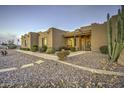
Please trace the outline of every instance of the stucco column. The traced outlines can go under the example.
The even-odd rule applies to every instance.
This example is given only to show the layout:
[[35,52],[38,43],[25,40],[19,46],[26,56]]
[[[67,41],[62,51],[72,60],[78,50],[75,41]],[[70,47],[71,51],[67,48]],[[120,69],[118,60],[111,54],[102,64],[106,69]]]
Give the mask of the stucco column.
[[81,40],[81,36],[79,36],[79,49],[81,50],[82,45]]

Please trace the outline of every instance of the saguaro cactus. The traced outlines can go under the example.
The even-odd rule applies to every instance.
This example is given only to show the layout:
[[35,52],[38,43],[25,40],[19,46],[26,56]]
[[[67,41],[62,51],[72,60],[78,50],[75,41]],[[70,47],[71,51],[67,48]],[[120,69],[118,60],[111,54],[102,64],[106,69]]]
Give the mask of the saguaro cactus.
[[109,13],[107,16],[107,21],[108,35],[108,53],[109,57],[113,62],[116,61],[117,61],[118,57],[119,57],[121,52],[124,47],[124,7],[123,5],[121,11],[119,8],[118,12],[117,27],[116,38],[115,36],[114,40],[113,42],[112,31],[113,33],[112,29],[111,20],[109,17]]
[[108,54],[110,59],[112,56],[112,49],[113,51],[112,42],[112,29],[111,22],[109,14],[107,14],[107,24],[108,36]]

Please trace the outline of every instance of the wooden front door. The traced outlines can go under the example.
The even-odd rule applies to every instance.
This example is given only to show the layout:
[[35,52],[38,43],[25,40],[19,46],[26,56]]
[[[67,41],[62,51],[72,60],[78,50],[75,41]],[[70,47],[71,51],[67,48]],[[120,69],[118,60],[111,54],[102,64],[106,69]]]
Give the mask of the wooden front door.
[[90,51],[91,49],[91,38],[90,37],[92,36],[88,35],[90,36],[86,36],[85,47],[86,52],[87,51]]
[[86,36],[83,36],[81,39],[81,50],[86,51],[90,51],[91,49],[91,42],[90,35]]

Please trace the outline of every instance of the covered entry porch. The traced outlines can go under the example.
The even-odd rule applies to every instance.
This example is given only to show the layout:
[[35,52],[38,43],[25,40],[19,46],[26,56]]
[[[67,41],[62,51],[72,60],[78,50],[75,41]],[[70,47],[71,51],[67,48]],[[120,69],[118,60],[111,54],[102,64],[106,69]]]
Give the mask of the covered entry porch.
[[91,50],[91,32],[84,33],[78,32],[69,32],[71,33],[67,33],[64,35],[66,46],[66,47],[70,48],[71,47],[75,47],[77,51],[78,50],[89,51]]

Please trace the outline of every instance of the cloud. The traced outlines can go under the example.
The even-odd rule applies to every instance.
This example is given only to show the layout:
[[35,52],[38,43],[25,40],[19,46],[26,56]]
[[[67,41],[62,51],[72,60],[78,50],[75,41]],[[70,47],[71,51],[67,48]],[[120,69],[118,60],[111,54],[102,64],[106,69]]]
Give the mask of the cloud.
[[4,40],[13,39],[17,36],[9,33],[0,33],[0,39],[6,39]]
[[11,33],[6,33],[8,32],[3,33],[5,32],[0,32],[0,42],[7,42],[9,40],[14,40],[15,45],[17,42],[17,36]]

